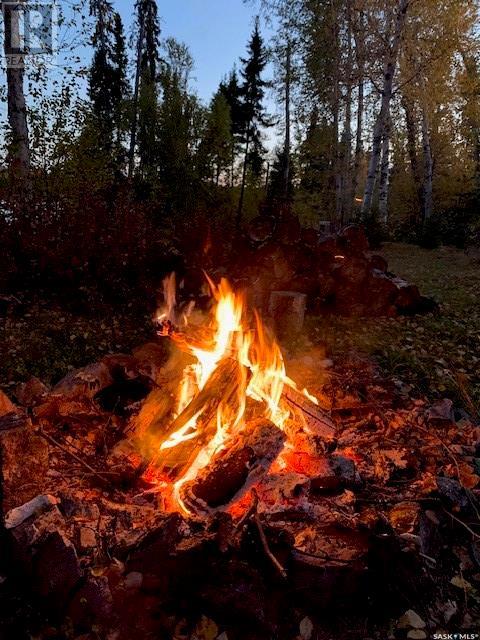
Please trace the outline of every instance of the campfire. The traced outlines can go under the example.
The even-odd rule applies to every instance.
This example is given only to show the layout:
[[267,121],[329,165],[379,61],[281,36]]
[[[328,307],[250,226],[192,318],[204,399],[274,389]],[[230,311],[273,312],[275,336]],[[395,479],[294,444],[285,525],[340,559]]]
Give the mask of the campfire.
[[168,494],[168,488],[172,487],[169,508],[199,514],[227,508],[253,485],[274,464],[279,468],[286,468],[288,464],[286,453],[294,448],[295,437],[299,432],[333,441],[334,426],[326,411],[320,408],[318,400],[305,389],[301,392],[294,381],[287,376],[282,352],[273,335],[255,310],[251,314],[246,307],[245,296],[233,290],[225,278],[217,286],[208,278],[208,282],[214,303],[208,320],[197,325],[190,305],[183,314],[176,306],[175,275],[170,275],[163,284],[165,305],[157,317],[159,335],[170,338],[179,349],[191,358],[183,370],[176,395],[172,419],[165,415],[163,402],[158,413],[138,435],[141,441],[147,439],[152,451],[152,458],[145,476],[149,480],[157,483],[160,490]]
[[449,399],[430,406],[425,399],[411,397],[358,354],[326,363],[324,351],[297,334],[295,343],[277,342],[271,324],[298,329],[302,308],[294,303],[293,291],[274,290],[276,303],[258,311],[247,302],[256,297],[223,279],[206,279],[210,302],[205,312],[178,297],[173,274],[163,282],[163,303],[155,318],[154,339],[129,354],[111,354],[66,376],[51,389],[35,377],[15,389],[15,404],[0,392],[0,480],[3,535],[14,574],[21,572],[39,606],[61,625],[67,620],[77,634],[87,633],[94,624],[104,638],[186,637],[178,627],[186,616],[199,639],[203,613],[216,621],[229,637],[298,638],[297,628],[306,616],[360,610],[374,603],[398,618],[405,611],[407,600],[433,594],[454,561],[446,552],[453,544],[469,547],[480,479],[474,467],[480,429],[465,417],[457,422]]

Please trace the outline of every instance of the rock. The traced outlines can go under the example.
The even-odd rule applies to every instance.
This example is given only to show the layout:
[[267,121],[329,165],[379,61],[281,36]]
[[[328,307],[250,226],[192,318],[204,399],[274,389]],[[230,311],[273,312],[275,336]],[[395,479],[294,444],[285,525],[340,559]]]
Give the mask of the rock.
[[2,417],[9,413],[15,412],[16,408],[15,406],[4,392],[0,389],[0,417]]
[[356,468],[355,462],[351,459],[337,454],[331,455],[331,462],[334,473],[339,480],[341,486],[345,488],[358,488],[363,483]]
[[450,507],[456,510],[462,509],[466,509],[470,506],[470,502],[467,493],[457,480],[450,478],[440,476],[436,478],[437,488],[440,496],[446,499]]
[[27,382],[18,385],[15,392],[16,397],[21,405],[28,408],[41,404],[44,401],[50,390],[42,381],[35,377],[31,377]]
[[454,424],[453,402],[449,399],[445,398],[437,402],[427,410],[426,415],[428,423],[434,425]]
[[95,532],[92,528],[88,527],[81,527],[78,532],[78,547],[80,551],[85,552],[89,551],[97,546],[97,537]]
[[361,287],[366,280],[368,275],[368,262],[366,258],[362,256],[354,256],[346,256],[341,262],[338,267],[335,268],[334,275],[337,279],[354,287]]
[[426,627],[426,623],[422,619],[413,609],[408,609],[398,621],[397,626],[398,629],[423,629]]
[[71,592],[80,580],[81,576],[77,555],[74,546],[62,532],[56,531],[48,535],[37,548],[33,561],[33,572],[31,586],[54,610],[62,610]]
[[407,638],[411,639],[412,640],[423,640],[427,638],[427,635],[423,630],[419,629],[411,629],[407,634]]
[[50,495],[40,495],[21,506],[10,510],[5,517],[5,529],[12,529],[20,525],[30,517],[39,515],[58,503],[58,500],[54,497]]
[[137,571],[132,571],[125,576],[124,585],[127,590],[139,590],[143,583],[143,574]]
[[300,621],[299,630],[300,636],[302,640],[311,640],[313,635],[314,627],[312,621],[307,616]]
[[23,413],[19,411],[7,414],[0,419],[0,486],[2,490],[0,506],[4,514],[14,508],[22,505],[44,492],[44,484],[48,467],[48,445],[44,439],[35,435],[30,419]]

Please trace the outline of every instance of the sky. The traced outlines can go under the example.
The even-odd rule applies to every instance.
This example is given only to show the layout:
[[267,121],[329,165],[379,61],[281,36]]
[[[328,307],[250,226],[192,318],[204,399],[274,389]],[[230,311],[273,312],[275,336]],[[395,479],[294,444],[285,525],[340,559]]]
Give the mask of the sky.
[[[241,0],[158,0],[159,13],[161,20],[162,38],[172,36],[188,45],[195,64],[192,81],[192,85],[202,100],[208,102],[222,79],[231,69],[240,56],[245,56],[246,46],[253,27],[255,12],[255,3],[246,4]],[[135,0],[114,0],[114,6],[121,14],[127,33],[129,33],[132,21],[132,7]],[[268,40],[269,32],[263,26],[262,31]]]

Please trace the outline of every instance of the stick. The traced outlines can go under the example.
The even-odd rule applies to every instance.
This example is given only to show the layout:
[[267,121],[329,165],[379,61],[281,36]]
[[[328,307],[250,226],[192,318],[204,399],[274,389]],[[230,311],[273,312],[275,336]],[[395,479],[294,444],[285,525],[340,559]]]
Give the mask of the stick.
[[480,534],[476,533],[470,526],[457,517],[449,511],[447,509],[443,508],[444,512],[448,515],[455,521],[461,525],[475,538],[480,540]]
[[272,552],[269,546],[264,529],[263,525],[258,514],[257,505],[258,507],[258,495],[256,490],[252,488],[252,493],[254,497],[254,507],[253,518],[258,530],[261,542],[265,553],[275,568],[283,579],[287,579],[287,571],[281,564]]
[[112,486],[110,482],[99,472],[98,472],[86,462],[78,456],[56,440],[50,435],[45,432],[42,428],[38,428],[37,433],[51,444],[55,446],[70,456],[83,466],[93,475],[108,485]]

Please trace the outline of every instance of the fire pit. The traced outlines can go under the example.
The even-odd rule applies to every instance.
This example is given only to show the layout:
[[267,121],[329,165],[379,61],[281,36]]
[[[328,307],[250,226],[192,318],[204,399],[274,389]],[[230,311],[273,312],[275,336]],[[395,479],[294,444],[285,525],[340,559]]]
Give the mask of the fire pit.
[[[294,381],[287,377],[281,349],[258,315],[254,314],[249,319],[244,297],[233,291],[225,279],[217,287],[210,281],[214,304],[211,320],[205,324],[190,324],[187,315],[183,317],[184,328],[179,326],[175,300],[175,280],[173,276],[164,282],[166,307],[158,316],[159,336],[167,336],[192,360],[183,370],[174,403],[166,413],[168,398],[159,403],[158,412],[148,421],[141,412],[139,419],[140,429],[135,429],[145,456],[151,459],[145,477],[157,484],[159,491],[164,493],[170,509],[189,514],[204,515],[232,507],[274,464],[276,469],[288,468],[284,453],[295,449],[296,437],[317,439],[326,443],[334,441],[335,426],[327,412],[320,407],[318,400],[306,390],[300,391]],[[148,443],[147,451],[142,443]]]
[[398,593],[408,599],[432,591],[445,560],[442,551],[455,523],[464,537],[469,532],[460,524],[474,506],[478,478],[469,463],[457,461],[452,451],[472,452],[480,435],[479,429],[465,420],[459,429],[448,402],[429,408],[423,400],[404,399],[391,382],[383,380],[373,366],[359,359],[336,363],[334,372],[321,368],[322,354],[311,346],[286,359],[268,324],[226,280],[209,284],[212,296],[210,312],[202,313],[176,303],[175,277],[164,281],[165,304],[155,319],[160,341],[141,347],[131,355],[113,355],[70,374],[51,390],[33,379],[16,391],[20,407],[0,397],[0,436],[2,505],[5,545],[9,545],[9,556],[30,586],[31,595],[56,625],[69,625],[78,635],[96,628],[103,638],[181,637],[182,619],[194,625],[206,614],[236,638],[295,637],[300,622],[308,615],[361,611],[371,603],[382,603],[392,615],[398,613]]

